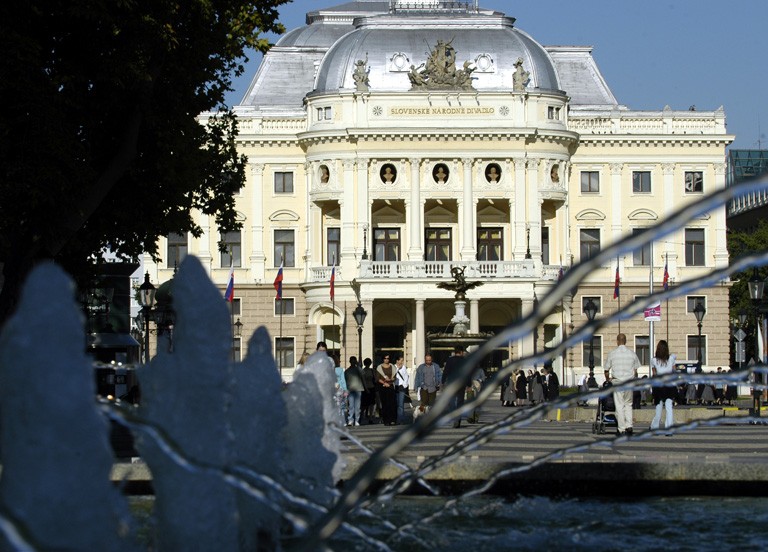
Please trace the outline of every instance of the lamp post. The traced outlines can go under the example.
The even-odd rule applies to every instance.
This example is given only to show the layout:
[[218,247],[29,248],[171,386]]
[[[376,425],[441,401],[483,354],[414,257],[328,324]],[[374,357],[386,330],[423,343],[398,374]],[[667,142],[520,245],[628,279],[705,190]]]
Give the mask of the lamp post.
[[144,281],[139,288],[139,302],[142,308],[142,316],[144,320],[145,327],[144,344],[144,361],[148,366],[150,357],[149,350],[150,316],[152,308],[154,305],[156,288],[150,283],[148,271],[146,272]]
[[[738,315],[738,319],[739,327],[742,332],[746,324],[747,318],[748,317],[746,309],[740,309]],[[740,353],[739,358],[739,369],[741,370],[743,367],[743,362],[745,354],[744,347],[743,347]],[[742,341],[739,345],[745,345]]]
[[[764,287],[764,283],[759,276],[756,268],[753,268],[753,274],[748,283],[749,293],[754,306],[755,314],[755,351],[754,364],[757,365],[761,360],[761,354],[758,337],[758,333],[760,329],[759,312],[758,307],[763,297]],[[761,393],[757,386],[753,386],[753,415],[760,418],[760,397]],[[753,373],[753,383],[758,384],[761,378],[757,373]]]
[[[590,338],[589,361],[589,377],[587,381],[587,387],[591,389],[599,387],[594,377],[594,365],[595,367],[593,344],[594,346],[594,334]],[[596,304],[590,298],[584,306],[583,310],[587,317],[590,323],[594,321],[598,308]]]
[[367,316],[367,312],[362,306],[359,302],[357,306],[353,312],[353,316],[357,324],[358,337],[359,347],[359,354],[358,361],[362,366],[362,339],[363,325]]
[[363,245],[362,260],[368,260],[367,245],[367,236],[368,226],[366,222],[363,227]]
[[699,369],[703,368],[702,367],[702,346],[701,337],[702,321],[706,313],[706,310],[702,302],[697,302],[693,310],[695,316],[697,321],[698,334],[697,349],[697,356]]

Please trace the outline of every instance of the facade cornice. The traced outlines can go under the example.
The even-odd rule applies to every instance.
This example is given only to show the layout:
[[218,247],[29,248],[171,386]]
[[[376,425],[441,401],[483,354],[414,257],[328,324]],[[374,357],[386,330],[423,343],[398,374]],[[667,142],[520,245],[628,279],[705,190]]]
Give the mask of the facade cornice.
[[350,130],[339,132],[308,132],[298,135],[299,142],[306,145],[314,145],[347,142],[359,143],[364,142],[375,142],[406,141],[410,142],[449,141],[461,142],[470,141],[525,140],[529,143],[536,141],[561,145],[571,145],[579,141],[579,135],[573,132],[548,130],[543,132],[539,129],[489,129],[473,130],[461,129],[429,130],[415,129],[359,130]]
[[724,147],[728,145],[735,139],[735,135],[694,135],[690,134],[672,135],[619,135],[615,134],[607,135],[580,134],[580,145],[595,145],[603,147],[609,145],[628,147],[647,146],[679,146],[691,148],[705,145],[719,147]]

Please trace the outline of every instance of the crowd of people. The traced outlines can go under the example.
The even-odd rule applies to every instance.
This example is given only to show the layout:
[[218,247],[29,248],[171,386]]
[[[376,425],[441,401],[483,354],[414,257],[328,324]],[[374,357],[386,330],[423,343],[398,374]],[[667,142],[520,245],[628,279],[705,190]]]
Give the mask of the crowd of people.
[[[351,356],[346,369],[342,367],[338,355],[333,356],[336,378],[334,398],[341,422],[348,426],[379,423],[392,426],[405,423],[425,412],[435,403],[438,391],[454,384],[453,408],[457,409],[480,392],[486,379],[484,371],[479,367],[468,376],[462,375],[460,367],[466,350],[458,345],[442,367],[435,362],[431,353],[427,353],[413,374],[413,382],[402,354],[384,354],[376,366],[369,357],[360,362],[357,357]],[[649,379],[649,384],[641,389],[614,391],[611,396],[620,435],[633,435],[633,409],[640,408],[651,397],[656,412],[649,428],[655,430],[660,428],[663,413],[665,431],[674,426],[674,406],[680,404],[718,405],[731,403],[736,399],[737,387],[723,383],[707,384],[675,384],[659,385]],[[518,369],[501,384],[501,402],[504,407],[524,407],[557,400],[560,395],[560,381],[550,362],[540,368]],[[638,377],[639,358],[626,344],[626,335],[618,333],[616,348],[607,355],[604,367],[605,385],[616,385]],[[676,370],[676,355],[671,353],[666,340],[660,340],[650,363],[653,379],[672,373]],[[475,409],[463,418],[470,422],[478,422],[480,409]],[[589,391],[588,380],[586,376],[580,379],[579,391]],[[317,351],[327,351],[326,343],[318,342]],[[454,419],[454,427],[461,427],[462,416]],[[413,404],[412,412],[406,413],[406,404]],[[304,364],[308,356],[306,352],[299,363]],[[463,378],[462,384],[453,383]],[[717,373],[724,373],[719,366]]]

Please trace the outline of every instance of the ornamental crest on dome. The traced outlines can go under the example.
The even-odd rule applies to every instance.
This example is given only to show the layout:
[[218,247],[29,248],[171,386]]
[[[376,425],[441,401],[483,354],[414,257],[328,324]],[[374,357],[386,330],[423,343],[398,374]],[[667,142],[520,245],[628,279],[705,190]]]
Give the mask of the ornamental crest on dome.
[[412,65],[408,76],[411,83],[411,90],[448,90],[452,89],[473,90],[471,73],[475,70],[470,61],[465,61],[462,69],[456,69],[456,51],[451,45],[452,40],[448,42],[439,39],[434,49],[430,50],[427,61],[417,67]]

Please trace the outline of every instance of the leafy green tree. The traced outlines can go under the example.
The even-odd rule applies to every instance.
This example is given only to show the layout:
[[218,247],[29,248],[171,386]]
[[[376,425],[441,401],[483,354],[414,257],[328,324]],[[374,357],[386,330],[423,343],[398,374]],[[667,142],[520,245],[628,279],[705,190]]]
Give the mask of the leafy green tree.
[[[222,103],[233,77],[242,73],[244,54],[250,47],[264,52],[270,45],[259,33],[284,31],[275,8],[290,0],[6,0],[0,7],[0,99],[4,113],[0,120],[0,257],[3,279],[0,295],[0,321],[5,320],[15,305],[20,286],[33,265],[43,259],[54,259],[77,278],[86,279],[107,249],[125,258],[135,258],[144,250],[157,257],[157,237],[173,232],[202,233],[190,214],[194,210],[213,216],[224,232],[238,229],[233,196],[244,185],[245,160],[235,152],[236,120]],[[218,110],[210,125],[201,125],[196,118],[201,112]]]
[[[748,315],[745,330],[750,335],[747,357],[753,356],[754,348],[755,325],[754,305],[751,299],[748,287],[749,280],[755,276],[765,281],[768,276],[768,267],[758,267],[752,270],[734,274],[732,278],[733,284],[729,291],[730,313],[732,320],[738,320],[739,311],[745,310]],[[730,231],[727,238],[727,243],[730,259],[736,259],[745,255],[763,251],[768,247],[768,223],[761,218],[755,228],[748,231]],[[768,294],[768,289],[763,293]]]

